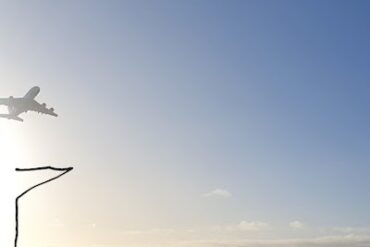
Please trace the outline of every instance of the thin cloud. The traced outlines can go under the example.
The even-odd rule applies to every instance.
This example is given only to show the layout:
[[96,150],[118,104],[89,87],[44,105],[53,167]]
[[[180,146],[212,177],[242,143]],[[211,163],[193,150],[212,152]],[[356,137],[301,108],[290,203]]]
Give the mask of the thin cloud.
[[265,247],[325,247],[359,247],[370,246],[370,236],[345,235],[343,236],[329,236],[317,238],[299,239],[291,239],[269,240],[216,240],[190,241],[180,242],[175,245],[177,247],[254,247],[258,246]]
[[264,230],[269,227],[269,224],[264,222],[254,221],[251,222],[243,221],[242,222],[241,221],[237,227],[240,231],[259,231]]
[[228,191],[224,189],[216,189],[214,190],[209,192],[203,195],[206,197],[215,197],[228,198],[232,197],[232,194]]
[[332,230],[337,233],[349,234],[364,235],[370,235],[370,227],[334,227]]
[[257,232],[269,229],[270,228],[270,224],[265,222],[257,221],[241,221],[240,223],[232,225],[218,226],[213,227],[213,230],[223,234],[233,233],[240,232]]
[[304,227],[304,224],[300,221],[297,220],[293,221],[289,223],[289,227],[293,229],[298,229],[296,230],[301,229],[305,228]]

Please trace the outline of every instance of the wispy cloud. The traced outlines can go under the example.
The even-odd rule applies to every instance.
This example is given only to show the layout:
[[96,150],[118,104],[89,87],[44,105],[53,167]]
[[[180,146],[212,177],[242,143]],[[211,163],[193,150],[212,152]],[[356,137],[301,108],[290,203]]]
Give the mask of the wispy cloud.
[[[264,240],[192,240],[156,242],[126,243],[125,246],[130,247],[366,247],[370,246],[370,236],[352,235],[339,235],[337,236],[327,236],[315,238],[299,239],[286,239]],[[97,244],[88,245],[84,244],[81,245],[73,244],[67,246],[74,247],[119,247],[123,244]],[[47,245],[41,245],[46,246],[61,247],[66,245],[64,244],[48,243]]]
[[333,232],[338,233],[348,234],[365,235],[370,235],[370,227],[334,227],[332,230]]
[[127,230],[122,232],[122,234],[129,235],[163,235],[167,235],[172,234],[176,232],[174,229],[170,228],[152,228],[154,229],[144,230]]
[[224,236],[231,233],[256,232],[266,230],[270,228],[270,224],[265,222],[259,221],[244,221],[244,220],[240,222],[241,223],[230,225],[216,226],[212,227],[213,230],[219,232],[219,233],[224,235]]
[[[332,227],[325,230],[325,234],[320,228],[316,228],[312,226],[309,228],[316,229],[316,235],[310,235],[313,237],[287,238],[274,236],[274,230],[279,231],[276,226],[260,221],[241,221],[240,223],[232,225],[227,225],[216,227],[196,227],[192,229],[153,228],[153,229],[129,231],[121,231],[117,234],[112,234],[116,237],[114,243],[107,243],[105,244],[97,242],[94,246],[101,247],[118,247],[122,246],[133,247],[370,247],[370,233],[364,233],[370,228],[356,228],[350,227],[336,228]],[[91,247],[91,245],[69,245],[67,246],[76,247]],[[66,245],[54,245],[48,245],[49,246],[57,247]]]
[[232,197],[232,194],[228,191],[225,189],[215,189],[209,192],[204,194],[205,197],[217,197],[228,198]]
[[237,229],[241,231],[259,231],[267,229],[269,226],[269,224],[264,222],[256,221],[246,222],[248,221],[242,221],[237,225]]
[[254,247],[258,246],[263,247],[323,247],[366,247],[370,246],[370,236],[345,235],[343,236],[329,236],[317,238],[307,239],[291,239],[269,240],[224,240],[202,241],[192,241],[182,242],[175,245],[177,247]]
[[305,225],[301,221],[295,220],[296,221],[292,221],[289,223],[289,227],[293,229],[303,229]]

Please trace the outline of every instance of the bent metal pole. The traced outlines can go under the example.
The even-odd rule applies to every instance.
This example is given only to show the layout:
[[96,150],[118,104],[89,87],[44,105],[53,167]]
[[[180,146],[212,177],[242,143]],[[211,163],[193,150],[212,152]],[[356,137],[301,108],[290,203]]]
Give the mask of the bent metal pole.
[[73,170],[73,167],[62,168],[58,168],[50,166],[43,166],[45,167],[25,168],[16,168],[17,173],[18,172],[27,172],[43,170],[50,170],[63,172],[58,175],[47,180],[37,184],[29,188],[19,195],[16,199],[15,204],[16,208],[15,223],[16,223],[15,230],[15,235],[14,246],[17,247],[19,234],[19,200],[25,195],[34,189],[40,186],[50,182],[57,179],[61,177],[72,170]]

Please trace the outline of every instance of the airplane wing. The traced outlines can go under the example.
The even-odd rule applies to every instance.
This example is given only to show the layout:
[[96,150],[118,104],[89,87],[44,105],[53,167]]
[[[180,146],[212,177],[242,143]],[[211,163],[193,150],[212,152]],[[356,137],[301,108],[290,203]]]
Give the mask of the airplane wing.
[[12,115],[8,114],[0,114],[0,118],[6,118],[10,120],[14,120],[18,121],[23,122],[24,120],[17,116]]
[[41,104],[35,101],[32,101],[34,102],[30,105],[28,110],[30,111],[34,111],[40,113],[49,115],[57,117],[58,115],[55,113],[53,108],[47,108],[46,104]]
[[9,98],[0,98],[0,105],[4,105],[8,106],[9,104]]

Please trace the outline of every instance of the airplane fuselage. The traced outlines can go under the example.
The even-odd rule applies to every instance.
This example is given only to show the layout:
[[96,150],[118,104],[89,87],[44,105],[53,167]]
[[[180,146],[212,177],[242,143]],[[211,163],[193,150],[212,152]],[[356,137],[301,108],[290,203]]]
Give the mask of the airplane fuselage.
[[30,106],[33,106],[37,104],[37,102],[36,101],[32,99],[22,98],[10,98],[10,103],[8,107],[9,114],[15,116],[17,116],[23,113],[28,111],[29,108],[33,108]]

